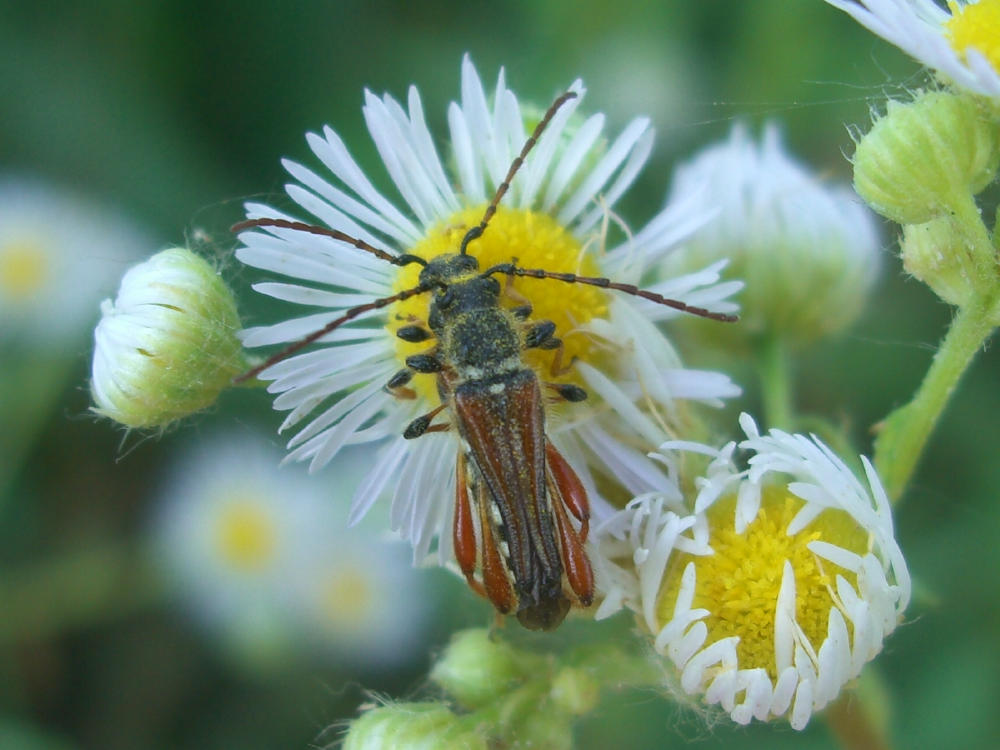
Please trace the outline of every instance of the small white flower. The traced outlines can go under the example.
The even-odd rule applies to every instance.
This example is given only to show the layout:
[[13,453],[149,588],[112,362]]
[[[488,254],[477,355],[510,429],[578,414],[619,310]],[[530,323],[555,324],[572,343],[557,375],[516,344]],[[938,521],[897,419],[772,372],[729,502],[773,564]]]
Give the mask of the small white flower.
[[[895,537],[888,499],[871,464],[862,457],[867,483],[861,483],[843,462],[818,440],[775,430],[762,436],[750,416],[743,415],[740,422],[748,438],[717,451],[699,445],[677,442],[663,444],[658,458],[676,467],[678,451],[711,455],[710,465],[697,482],[692,511],[669,495],[638,497],[601,536],[601,550],[616,555],[619,568],[624,568],[623,552],[632,551],[633,581],[619,587],[621,600],[636,611],[653,636],[655,649],[676,666],[682,691],[721,706],[738,724],[784,716],[799,730],[880,652],[885,637],[895,629],[909,601],[912,583]],[[740,471],[733,460],[737,450],[749,452],[748,467]]]
[[[417,89],[410,87],[405,108],[393,98],[365,92],[364,118],[387,171],[407,207],[403,211],[374,187],[331,128],[307,136],[309,144],[333,180],[289,160],[283,164],[296,181],[286,187],[289,197],[321,223],[387,251],[431,257],[456,251],[465,231],[476,224],[527,137],[526,116],[501,71],[491,101],[468,57],[462,64],[461,100],[448,107],[451,153],[443,162],[434,147]],[[448,526],[454,495],[456,444],[453,435],[430,433],[410,442],[400,436],[408,422],[440,404],[434,375],[416,375],[410,383],[415,399],[397,400],[383,388],[407,357],[429,347],[400,340],[394,332],[408,320],[427,320],[428,295],[420,295],[349,323],[321,340],[327,346],[283,360],[264,371],[278,409],[290,411],[282,430],[306,423],[289,443],[291,460],[310,460],[316,470],[349,444],[386,443],[354,498],[352,519],[362,516],[382,493],[392,495],[391,524],[414,544],[415,558],[424,559],[434,538]],[[679,240],[704,223],[714,212],[698,207],[696,197],[669,205],[639,231],[608,246],[610,209],[635,179],[652,148],[653,133],[647,118],[636,118],[610,144],[601,137],[605,116],[577,114],[585,90],[578,81],[570,88],[578,95],[559,110],[518,173],[485,234],[468,247],[482,268],[516,258],[520,266],[607,277],[633,284]],[[643,436],[657,444],[665,437],[657,418],[672,419],[676,399],[718,400],[739,392],[724,375],[689,372],[647,316],[665,317],[653,303],[583,285],[519,278],[510,286],[534,305],[533,319],[554,321],[565,346],[563,361],[576,363],[566,375],[551,374],[552,353],[529,351],[525,360],[547,379],[576,382],[590,390],[589,402],[550,413],[549,432],[585,481],[595,507],[601,501],[583,461],[593,461],[594,470],[616,478],[624,461],[633,493],[658,485],[649,460],[628,443]],[[254,288],[280,299],[321,309],[315,314],[247,332],[245,343],[251,347],[298,341],[355,306],[415,286],[419,269],[414,263],[401,269],[345,243],[299,231],[269,227],[242,233],[238,256],[244,263],[308,283],[267,282]],[[717,300],[716,310],[731,311],[735,306],[710,291],[719,279],[717,270],[684,279],[675,289],[682,301],[703,294]],[[249,204],[248,218],[291,218],[265,205]],[[441,533],[440,558],[449,560],[451,533]]]
[[160,490],[154,534],[162,566],[194,614],[242,656],[261,660],[306,647],[354,662],[389,663],[406,659],[412,651],[406,647],[420,638],[426,614],[425,596],[403,549],[381,541],[371,528],[346,528],[347,499],[360,477],[363,457],[349,452],[337,461],[333,482],[317,483],[301,471],[277,468],[279,456],[270,448],[237,434],[219,435],[187,451]]
[[152,247],[152,241],[123,216],[34,179],[4,175],[0,179],[0,342],[57,350],[80,341],[95,317],[98,301],[112,291],[123,270],[147,248]]
[[1000,99],[1000,2],[995,0],[953,0],[948,3],[950,13],[931,0],[825,0],[830,4],[848,13],[860,23],[958,86],[974,93]]
[[[670,193],[672,201],[689,194],[701,195],[704,207],[717,206],[720,215],[686,242],[664,262],[667,273],[675,273],[730,259],[726,275],[744,280],[745,288],[740,295],[741,315],[740,325],[708,327],[708,333],[728,345],[769,333],[804,343],[844,328],[858,316],[879,271],[879,239],[873,215],[847,185],[829,185],[788,153],[777,125],[768,124],[758,144],[743,124],[737,124],[726,140],[708,147],[677,168]],[[703,297],[698,303],[713,304]]]

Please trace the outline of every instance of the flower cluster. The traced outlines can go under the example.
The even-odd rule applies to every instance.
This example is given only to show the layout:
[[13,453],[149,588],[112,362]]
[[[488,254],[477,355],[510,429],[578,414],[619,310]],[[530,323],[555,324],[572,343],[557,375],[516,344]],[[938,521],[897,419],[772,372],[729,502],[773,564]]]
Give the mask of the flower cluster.
[[[390,526],[411,543],[415,560],[457,561],[473,588],[488,595],[507,585],[518,594],[568,581],[578,595],[593,571],[593,589],[573,602],[600,619],[626,606],[636,612],[654,644],[658,669],[674,674],[682,692],[722,706],[737,723],[785,717],[799,730],[874,658],[906,608],[911,588],[882,484],[867,458],[861,460],[865,482],[818,439],[773,430],[764,435],[748,415],[740,420],[746,438],[717,449],[702,441],[715,432],[696,406],[718,406],[741,392],[725,373],[687,368],[665,330],[684,311],[725,319],[738,308],[731,298],[748,282],[744,337],[808,341],[846,327],[858,313],[875,279],[877,237],[868,211],[839,188],[829,188],[785,152],[773,127],[758,146],[742,126],[679,170],[667,204],[639,229],[630,229],[614,210],[650,156],[654,136],[649,120],[637,117],[615,137],[604,136],[604,116],[583,114],[585,88],[578,80],[546,115],[517,99],[501,71],[490,96],[468,57],[462,62],[460,99],[448,106],[449,150],[439,155],[415,87],[404,103],[366,91],[363,116],[398,200],[382,194],[329,126],[306,139],[323,170],[287,160],[289,209],[249,202],[239,236],[238,260],[266,275],[253,289],[302,309],[293,319],[242,331],[243,347],[289,347],[245,374],[265,383],[292,434],[287,457],[318,470],[331,463],[358,471],[347,521],[327,519],[310,500],[285,501],[270,476],[244,477],[233,487],[202,471],[191,472],[163,524],[169,549],[190,548],[171,563],[214,622],[233,609],[261,616],[242,619],[255,637],[287,608],[327,622],[344,643],[363,643],[363,630],[398,645],[400,614],[385,615],[362,566],[353,567],[346,541],[324,558],[308,540],[315,529],[355,524],[385,497]],[[129,425],[159,425],[209,404],[247,364],[237,351],[235,303],[209,266],[182,250],[170,250],[130,272],[98,329],[92,388],[98,411]],[[525,661],[477,634],[454,644],[432,675],[467,714],[433,703],[386,705],[354,723],[347,747],[432,736],[486,746],[482,715],[494,710],[508,683],[550,704],[558,723],[525,718],[524,731],[543,747],[596,701],[596,680],[584,670]],[[529,372],[540,405],[505,434],[505,458],[486,471],[457,417],[457,382],[464,378],[503,401],[511,374]],[[466,354],[482,341],[449,342],[439,322],[450,292],[470,281],[489,282],[497,299],[474,309],[501,317],[518,338],[496,362],[441,363],[441,350]],[[509,427],[477,401],[489,442]],[[505,505],[497,488],[508,477],[532,488]],[[457,282],[424,274],[437,262],[455,263]],[[518,579],[510,560],[520,554],[537,557],[522,565],[539,579]],[[169,400],[149,402],[147,387]]]
[[160,567],[183,604],[197,621],[221,636],[223,644],[240,661],[256,668],[270,667],[295,655],[327,654],[343,662],[379,665],[399,663],[412,657],[412,645],[420,640],[429,601],[402,545],[386,545],[372,525],[348,530],[344,505],[336,502],[336,494],[349,491],[359,482],[361,461],[349,452],[335,462],[336,481],[320,485],[300,471],[278,469],[279,456],[274,449],[233,431],[204,440],[181,456],[158,490],[152,531]]

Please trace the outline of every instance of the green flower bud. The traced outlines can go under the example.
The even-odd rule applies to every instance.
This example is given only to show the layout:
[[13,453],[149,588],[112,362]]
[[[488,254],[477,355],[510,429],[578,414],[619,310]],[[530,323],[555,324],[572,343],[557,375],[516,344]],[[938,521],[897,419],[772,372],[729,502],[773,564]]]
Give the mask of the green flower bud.
[[527,663],[536,657],[519,653],[507,643],[493,640],[486,629],[470,629],[455,634],[441,657],[432,669],[430,677],[461,705],[472,709],[486,706],[510,690],[511,686],[523,680]]
[[554,677],[550,694],[554,705],[557,709],[571,715],[583,715],[589,712],[596,706],[599,696],[600,687],[596,679],[582,669],[567,667],[560,670]]
[[161,252],[129,270],[122,279],[116,301],[106,300],[101,304],[102,318],[96,329],[91,388],[95,412],[130,427],[159,427],[211,405],[246,365],[238,335],[240,323],[233,295],[209,264],[185,248],[175,248]]
[[886,115],[877,120],[870,131],[859,140],[854,158],[854,184],[857,191],[877,212],[901,224],[922,224],[946,213],[953,204],[955,195],[976,194],[992,181],[1000,164],[1000,137],[995,123],[990,121],[973,98],[944,92],[929,92],[909,103],[889,102]]
[[388,748],[405,748],[409,750],[487,750],[486,740],[478,731],[466,728],[459,718],[443,705],[434,702],[389,704],[372,709],[351,723],[343,744],[343,750],[384,750]]
[[903,264],[907,272],[930,287],[940,298],[949,303],[958,306],[966,304],[975,292],[975,266],[950,218],[942,217],[923,224],[904,226],[902,239],[900,244]]

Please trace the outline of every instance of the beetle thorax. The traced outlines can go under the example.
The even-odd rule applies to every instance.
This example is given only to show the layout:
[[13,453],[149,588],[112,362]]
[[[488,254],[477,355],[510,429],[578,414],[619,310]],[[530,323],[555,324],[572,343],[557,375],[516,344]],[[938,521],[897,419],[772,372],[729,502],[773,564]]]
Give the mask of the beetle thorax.
[[523,366],[520,355],[522,347],[521,336],[513,316],[499,305],[500,286],[496,279],[476,276],[450,284],[432,300],[428,323],[438,339],[442,357],[458,374],[462,380],[479,380],[499,376]]

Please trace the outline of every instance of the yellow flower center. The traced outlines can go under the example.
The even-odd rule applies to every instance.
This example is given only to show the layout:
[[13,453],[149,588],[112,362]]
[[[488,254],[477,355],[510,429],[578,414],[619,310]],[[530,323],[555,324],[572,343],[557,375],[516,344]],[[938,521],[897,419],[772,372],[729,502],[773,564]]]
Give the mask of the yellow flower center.
[[[500,207],[482,236],[469,244],[468,252],[478,260],[480,271],[497,264],[516,261],[519,267],[559,272],[569,272],[584,276],[599,276],[600,272],[592,254],[569,232],[548,215],[525,210]],[[598,348],[592,338],[576,329],[592,318],[608,315],[607,293],[597,287],[548,279],[514,278],[496,274],[504,289],[501,305],[507,309],[530,303],[533,310],[530,321],[551,320],[556,326],[556,336],[564,342],[561,364],[565,367],[575,359],[592,362],[598,354]],[[477,206],[462,210],[436,226],[409,252],[425,259],[458,252],[462,238],[469,228],[479,223],[486,207]],[[396,304],[390,308],[388,327],[393,334],[404,325],[427,324],[432,294],[424,294]],[[523,352],[524,361],[548,381],[573,382],[573,371],[553,372],[554,352],[533,349]],[[416,375],[411,386],[431,405],[439,401],[434,375]],[[413,264],[402,269],[394,285],[393,292],[417,286],[421,266]],[[409,355],[429,350],[428,342],[414,344],[396,338],[396,351],[401,364]]]
[[815,555],[806,545],[820,539],[861,555],[867,551],[868,536],[846,512],[828,508],[798,534],[788,535],[786,529],[804,503],[782,487],[764,488],[760,512],[741,535],[734,530],[735,495],[719,500],[707,513],[711,530],[709,542],[715,553],[709,556],[677,555],[666,572],[658,608],[659,621],[664,624],[672,617],[684,569],[693,561],[696,572],[696,585],[692,608],[703,608],[712,613],[703,620],[709,630],[705,645],[733,636],[740,637],[737,650],[740,669],[765,668],[773,680],[777,678],[775,654],[775,612],[786,560],[790,562],[795,576],[795,620],[814,648],[818,649],[826,637],[829,613],[836,604],[833,595],[837,574],[855,586],[855,574]]
[[950,0],[949,7],[953,16],[945,23],[945,34],[952,47],[963,56],[970,47],[985,56],[995,71],[1000,72],[1000,0],[982,0],[969,4],[963,4]]
[[216,534],[216,542],[223,561],[237,571],[245,573],[259,572],[273,562],[277,545],[277,535],[273,515],[251,497],[236,497],[227,503],[217,523]]
[[32,298],[43,286],[49,275],[49,262],[43,243],[30,239],[19,239],[0,245],[0,295],[17,300],[26,300]]
[[324,583],[321,600],[321,610],[328,623],[335,627],[358,629],[370,620],[371,606],[375,595],[372,589],[371,576],[359,567],[349,564],[338,566]]

